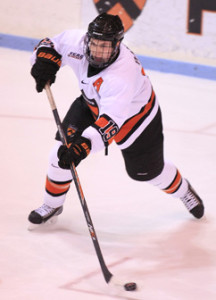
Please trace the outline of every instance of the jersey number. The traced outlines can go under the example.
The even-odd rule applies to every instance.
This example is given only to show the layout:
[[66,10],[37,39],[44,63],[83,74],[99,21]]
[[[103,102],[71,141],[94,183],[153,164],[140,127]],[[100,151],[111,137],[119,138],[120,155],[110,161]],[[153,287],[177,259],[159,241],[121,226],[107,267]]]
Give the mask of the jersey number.
[[117,131],[118,133],[118,128],[116,124],[113,122],[115,121],[109,120],[108,124],[105,126],[100,128],[99,131],[103,138],[103,141],[106,142],[116,135]]

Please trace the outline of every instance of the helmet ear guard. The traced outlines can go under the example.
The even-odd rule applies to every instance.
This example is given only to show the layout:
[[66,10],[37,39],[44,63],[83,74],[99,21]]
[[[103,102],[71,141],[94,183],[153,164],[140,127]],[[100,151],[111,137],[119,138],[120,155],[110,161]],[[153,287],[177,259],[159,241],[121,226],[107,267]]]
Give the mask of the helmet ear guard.
[[[124,37],[124,29],[123,25],[119,16],[110,15],[105,13],[98,16],[90,23],[88,27],[88,31],[86,34],[84,41],[84,53],[86,58],[89,62],[89,64],[96,68],[102,68],[106,67],[112,63],[115,59],[119,52],[120,44]],[[107,61],[100,62],[96,62],[92,55],[89,47],[91,38],[102,41],[112,41],[112,51],[111,55]]]

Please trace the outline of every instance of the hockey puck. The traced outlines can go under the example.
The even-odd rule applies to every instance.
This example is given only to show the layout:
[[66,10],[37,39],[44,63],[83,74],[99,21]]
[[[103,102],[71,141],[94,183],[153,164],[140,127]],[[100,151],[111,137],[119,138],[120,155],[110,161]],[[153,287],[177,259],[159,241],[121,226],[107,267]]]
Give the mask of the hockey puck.
[[137,286],[135,282],[128,282],[130,283],[126,283],[124,286],[124,289],[127,291],[135,291],[137,288]]

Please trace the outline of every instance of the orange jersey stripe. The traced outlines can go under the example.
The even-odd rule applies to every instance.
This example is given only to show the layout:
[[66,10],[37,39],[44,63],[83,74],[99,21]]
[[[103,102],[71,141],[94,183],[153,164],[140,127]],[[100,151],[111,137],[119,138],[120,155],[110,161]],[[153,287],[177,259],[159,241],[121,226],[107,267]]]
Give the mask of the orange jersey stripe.
[[181,175],[177,169],[177,173],[176,176],[173,181],[169,187],[163,190],[165,192],[169,194],[171,194],[177,191],[182,181],[182,179]]
[[99,114],[99,110],[98,107],[93,106],[86,102],[92,113],[92,114],[95,119],[96,120]]
[[127,121],[125,123],[120,129],[120,130],[116,136],[115,139],[116,143],[118,143],[122,141],[134,127],[140,120],[142,118],[146,115],[153,106],[154,98],[155,100],[155,94],[153,90],[151,96],[150,100],[145,106],[142,112],[141,112],[133,117]]

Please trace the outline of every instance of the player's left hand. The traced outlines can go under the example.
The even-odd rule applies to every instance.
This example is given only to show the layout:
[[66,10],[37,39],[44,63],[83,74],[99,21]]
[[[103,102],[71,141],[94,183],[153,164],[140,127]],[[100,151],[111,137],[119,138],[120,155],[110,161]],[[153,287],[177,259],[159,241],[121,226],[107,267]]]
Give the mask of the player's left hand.
[[90,153],[91,147],[91,141],[88,139],[84,137],[80,136],[81,137],[77,138],[76,142],[68,145],[68,147],[64,145],[60,146],[60,147],[57,154],[59,159],[58,166],[64,169],[70,169],[72,161],[76,167],[80,162],[82,159],[86,158],[89,153]]

